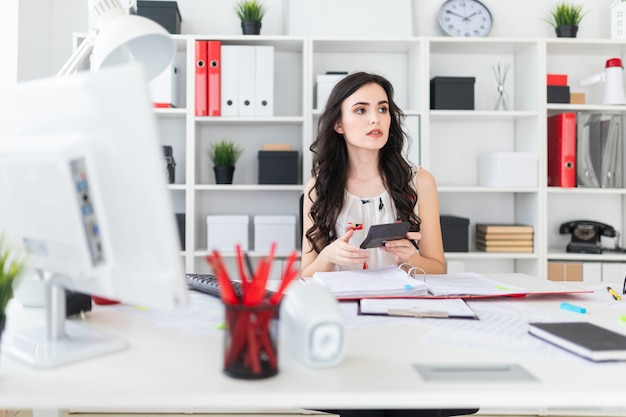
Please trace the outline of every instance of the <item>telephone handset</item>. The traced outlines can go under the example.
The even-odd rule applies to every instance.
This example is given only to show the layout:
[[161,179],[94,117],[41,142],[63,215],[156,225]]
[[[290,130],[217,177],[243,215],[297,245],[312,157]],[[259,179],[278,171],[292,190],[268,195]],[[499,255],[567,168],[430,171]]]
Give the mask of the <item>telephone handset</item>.
[[567,246],[567,252],[582,253],[588,253],[601,254],[603,250],[601,243],[601,236],[616,237],[619,235],[612,226],[599,222],[588,220],[569,221],[560,225],[559,233],[564,234],[571,233],[571,241]]

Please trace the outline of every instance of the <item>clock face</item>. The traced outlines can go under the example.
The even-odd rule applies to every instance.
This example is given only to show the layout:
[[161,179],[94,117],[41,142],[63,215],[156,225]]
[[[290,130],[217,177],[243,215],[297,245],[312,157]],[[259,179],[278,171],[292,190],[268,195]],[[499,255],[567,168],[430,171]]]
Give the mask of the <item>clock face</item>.
[[483,4],[476,0],[447,0],[440,8],[438,16],[438,21],[440,26],[444,33],[451,36],[464,37],[478,37],[487,36],[491,29],[493,21],[492,16],[488,8]]

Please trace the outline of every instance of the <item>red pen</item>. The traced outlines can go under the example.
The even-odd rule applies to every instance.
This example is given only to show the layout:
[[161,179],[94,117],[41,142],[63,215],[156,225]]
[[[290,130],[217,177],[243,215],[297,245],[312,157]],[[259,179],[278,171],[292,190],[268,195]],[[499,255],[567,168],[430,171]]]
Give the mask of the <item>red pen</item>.
[[298,271],[295,269],[293,269],[293,265],[295,262],[297,255],[296,251],[293,251],[290,255],[280,284],[277,290],[270,299],[270,304],[276,304],[280,301],[282,297],[284,292],[290,283],[297,275]]
[[[361,223],[356,223],[348,222],[347,231],[352,230],[362,230],[363,228],[363,224]],[[363,262],[363,269],[368,269],[368,266],[366,262]]]
[[238,298],[233,288],[232,284],[224,267],[218,252],[214,251],[212,255],[207,255],[206,259],[213,269],[221,289],[220,294],[223,301],[229,304],[238,304]]

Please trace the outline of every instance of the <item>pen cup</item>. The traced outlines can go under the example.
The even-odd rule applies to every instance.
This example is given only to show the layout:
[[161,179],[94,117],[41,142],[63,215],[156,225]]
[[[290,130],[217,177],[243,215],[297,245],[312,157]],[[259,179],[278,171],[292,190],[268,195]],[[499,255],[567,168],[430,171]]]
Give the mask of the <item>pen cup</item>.
[[226,327],[224,341],[224,373],[229,376],[242,379],[259,379],[273,376],[278,373],[278,353],[277,348],[278,326],[277,315],[280,303],[272,304],[266,302],[256,306],[246,306],[239,304],[232,304],[224,303]]

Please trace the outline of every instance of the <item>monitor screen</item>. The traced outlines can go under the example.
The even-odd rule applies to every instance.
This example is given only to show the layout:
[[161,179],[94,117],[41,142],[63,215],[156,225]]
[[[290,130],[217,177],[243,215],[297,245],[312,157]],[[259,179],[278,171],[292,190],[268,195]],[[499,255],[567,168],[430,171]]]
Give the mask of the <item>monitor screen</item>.
[[[52,274],[45,295],[52,305],[60,298],[59,290],[67,289],[152,308],[171,309],[185,304],[187,291],[174,212],[163,166],[162,150],[144,71],[139,65],[124,65],[69,77],[25,82],[1,91],[0,110],[0,229],[27,253],[28,267]],[[69,353],[75,358],[23,357],[23,352],[16,352],[13,345],[27,343],[19,336],[9,334],[1,341],[6,352],[37,366],[50,366],[79,359],[83,353]],[[69,337],[69,323],[63,323],[64,330],[44,343],[60,343]]]

